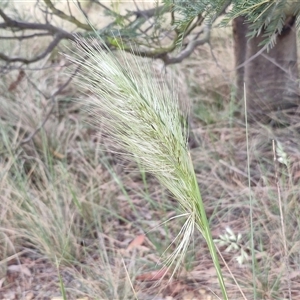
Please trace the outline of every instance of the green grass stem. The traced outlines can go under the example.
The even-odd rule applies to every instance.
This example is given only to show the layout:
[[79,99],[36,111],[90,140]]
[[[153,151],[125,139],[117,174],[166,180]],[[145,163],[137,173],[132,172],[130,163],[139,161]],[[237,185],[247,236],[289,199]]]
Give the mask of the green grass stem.
[[[170,265],[176,262],[174,272],[176,271],[186,252],[195,226],[200,230],[206,240],[216,271],[224,300],[228,298],[215,246],[213,241],[199,187],[191,158],[189,152],[187,140],[187,127],[185,116],[181,113],[175,89],[170,90],[163,77],[154,77],[151,62],[141,62],[135,57],[130,56],[121,51],[113,54],[99,38],[98,40],[92,39],[88,40],[78,39],[77,44],[79,51],[68,59],[81,67],[81,72],[77,78],[77,82],[86,94],[83,101],[86,108],[92,116],[92,121],[97,128],[101,128],[108,134],[115,145],[117,152],[125,152],[130,159],[137,160],[146,172],[152,173],[163,186],[167,188],[178,201],[183,213],[187,213],[186,221],[177,237],[181,237],[178,247],[167,261]],[[121,50],[122,45],[118,45]]]

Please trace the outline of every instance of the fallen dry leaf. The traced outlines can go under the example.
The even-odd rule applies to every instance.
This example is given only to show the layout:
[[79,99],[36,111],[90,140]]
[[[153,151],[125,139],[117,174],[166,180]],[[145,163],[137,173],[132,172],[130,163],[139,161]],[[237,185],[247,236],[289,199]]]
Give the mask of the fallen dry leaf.
[[25,75],[25,72],[22,70],[20,70],[17,78],[14,82],[11,83],[8,89],[10,92],[14,90],[19,84],[21,82]]
[[130,251],[137,247],[142,245],[145,239],[145,235],[141,234],[143,235],[139,235],[134,238],[129,245],[128,244],[127,250]]
[[289,273],[289,279],[296,279],[294,278],[299,277],[300,279],[300,273],[297,269],[297,271],[293,271]]
[[184,294],[182,299],[185,300],[198,300],[194,297],[194,293],[190,291],[185,293]]
[[168,267],[167,269],[166,267],[159,270],[146,273],[140,275],[136,277],[137,280],[144,281],[153,281],[162,279],[166,274],[168,271]]
[[11,265],[7,267],[7,270],[10,272],[17,272],[22,273],[28,276],[31,276],[31,272],[26,266],[22,265]]
[[5,278],[1,278],[3,279],[0,279],[0,290],[5,280]]
[[179,282],[172,282],[170,285],[170,287],[172,291],[173,294],[175,294],[179,293],[187,288],[183,284]]
[[62,159],[66,156],[62,154],[55,150],[51,149],[50,148],[51,153],[57,158],[60,159]]
[[32,300],[34,298],[34,294],[31,292],[30,292],[26,295],[25,300]]
[[294,175],[294,180],[298,180],[296,179],[300,178],[300,171],[297,171]]

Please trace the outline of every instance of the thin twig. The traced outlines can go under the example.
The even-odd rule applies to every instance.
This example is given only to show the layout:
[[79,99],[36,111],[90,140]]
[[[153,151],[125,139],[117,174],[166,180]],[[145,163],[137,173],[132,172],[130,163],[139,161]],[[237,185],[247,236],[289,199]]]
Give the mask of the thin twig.
[[70,22],[74,24],[79,28],[89,31],[92,31],[93,29],[91,25],[89,24],[85,24],[81,22],[72,15],[68,15],[66,14],[62,11],[56,8],[54,4],[53,4],[51,0],[44,0],[44,2],[49,9],[57,16],[62,19]]
[[238,289],[241,294],[245,300],[247,300],[247,299],[245,295],[237,281],[234,275],[231,271],[222,254],[216,245],[216,249],[219,255],[219,256],[223,262],[226,268],[230,274]]
[[18,21],[13,19],[6,15],[2,9],[0,9],[0,15],[3,19],[5,23],[0,23],[0,28],[4,29],[11,28],[22,30],[27,30],[27,29],[48,31],[49,33],[56,34],[60,33],[62,35],[66,38],[72,39],[73,40],[74,39],[74,35],[66,31],[61,28],[51,25],[52,24],[33,23],[22,21]]
[[123,265],[126,275],[126,276],[128,280],[133,293],[136,300],[138,300],[138,298],[135,290],[131,279],[124,260],[122,257],[122,261]]
[[17,148],[22,145],[27,143],[32,140],[33,137],[43,128],[45,124],[48,120],[53,111],[55,106],[55,102],[54,99],[53,99],[51,107],[49,111],[46,115],[44,119],[40,125],[26,138],[22,140],[16,148]]
[[34,87],[48,100],[51,99],[51,107],[41,124],[26,138],[22,140],[16,148],[17,148],[22,145],[27,143],[32,140],[32,139],[44,126],[48,120],[52,113],[54,109],[56,101],[55,102],[55,97],[67,86],[78,72],[80,70],[81,66],[79,65],[69,78],[54,94],[50,96],[46,96],[43,92],[39,90],[37,86],[31,81],[29,80]]
[[50,33],[34,33],[36,34],[25,35],[9,36],[0,36],[0,39],[10,40],[14,39],[12,40],[20,40],[34,38],[34,37],[49,36],[52,34]]
[[244,81],[244,96],[245,116],[246,136],[247,161],[248,184],[249,192],[250,217],[250,221],[251,233],[250,232],[251,239],[251,248],[252,270],[253,284],[253,288],[254,300],[256,300],[257,295],[256,278],[255,266],[254,239],[254,234],[253,213],[253,199],[251,189],[251,183],[250,164],[250,160],[249,139],[248,128],[247,107],[247,99],[246,86]]
[[[291,75],[291,71],[288,69],[283,67],[278,63],[277,63],[275,59],[272,58],[265,54],[261,54],[262,56],[273,64],[284,72],[288,75],[290,75],[290,77],[292,77]],[[294,81],[299,81],[295,78],[293,78]]]
[[[223,6],[219,13],[215,14],[215,15],[209,23],[204,26],[203,31],[204,36],[200,39],[194,40],[188,43],[187,47],[183,50],[176,56],[175,57],[171,57],[168,53],[165,54],[160,56],[160,57],[164,62],[166,65],[179,63],[181,62],[192,54],[196,47],[209,43],[210,39],[210,36],[212,25],[217,19],[219,17],[225,12],[226,8],[230,5],[231,1],[226,1]],[[203,22],[203,17],[201,20],[201,15],[199,15],[198,18],[198,23],[199,21]],[[192,31],[195,27],[196,26],[193,27],[192,25]]]
[[171,56],[167,53],[160,57],[163,61],[164,61],[165,65],[174,64],[182,62],[185,58],[189,57],[195,49],[197,47],[201,45],[203,45],[209,42],[210,39],[211,25],[209,24],[204,28],[203,33],[204,31],[204,36],[202,39],[198,40],[194,40],[189,43],[185,49],[181,51],[178,55],[174,57],[169,57]]
[[57,34],[55,38],[53,40],[43,52],[33,58],[29,59],[22,57],[10,57],[7,55],[3,53],[0,53],[0,59],[4,60],[10,63],[19,62],[26,64],[30,64],[31,63],[36,62],[42,59],[52,52],[53,49],[59,44],[61,40],[65,38],[64,35],[58,34]]
[[289,269],[288,252],[287,242],[285,231],[284,214],[283,216],[282,203],[281,192],[279,179],[278,172],[278,161],[276,153],[276,143],[274,139],[272,141],[273,154],[275,173],[275,177],[277,189],[278,205],[279,205],[280,217],[282,233],[284,250],[284,259],[287,275],[288,286],[289,294],[289,299],[292,300],[291,287],[290,268]]

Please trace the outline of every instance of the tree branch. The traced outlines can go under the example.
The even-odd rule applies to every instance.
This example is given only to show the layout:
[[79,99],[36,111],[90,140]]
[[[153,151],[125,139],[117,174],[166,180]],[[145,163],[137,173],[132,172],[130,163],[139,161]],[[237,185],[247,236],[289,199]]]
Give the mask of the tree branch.
[[204,36],[203,38],[198,40],[194,40],[189,43],[188,44],[184,50],[180,52],[177,56],[173,57],[170,57],[169,53],[165,53],[167,54],[161,56],[160,58],[164,61],[165,65],[167,65],[174,64],[182,62],[185,58],[189,57],[195,49],[197,47],[204,44],[209,42],[210,39],[211,25],[207,25],[203,30]]
[[70,22],[74,24],[79,28],[83,29],[87,31],[92,31],[93,29],[89,24],[85,24],[81,22],[73,16],[71,14],[71,16],[66,14],[62,11],[56,8],[51,1],[52,0],[44,0],[44,1],[46,5],[54,14],[62,19]]
[[162,14],[168,11],[169,9],[170,8],[164,5],[162,5],[157,7],[145,10],[139,10],[130,12],[131,14],[136,16],[136,18],[144,18],[148,19],[152,17],[156,14]]
[[64,37],[63,35],[59,34],[58,33],[54,39],[43,52],[35,57],[30,59],[19,57],[12,58],[2,53],[0,53],[0,59],[10,63],[21,62],[25,64],[29,64],[40,60],[46,56],[51,53],[51,52],[59,43]]
[[20,40],[28,39],[36,37],[49,36],[52,34],[50,33],[35,33],[37,34],[26,35],[10,36],[0,36],[0,39],[9,40],[17,40],[22,41]]
[[[173,57],[171,57],[169,53],[163,55],[159,57],[164,61],[165,65],[174,64],[182,62],[185,58],[189,57],[195,49],[197,47],[204,44],[209,43],[211,30],[212,25],[218,17],[225,13],[226,9],[230,5],[232,1],[230,0],[226,0],[222,8],[219,13],[215,14],[210,23],[206,24],[202,31],[200,32],[204,34],[204,35],[201,39],[197,39],[192,41],[188,43],[185,49],[180,52],[177,56]],[[200,24],[202,23],[204,19],[203,19],[200,14],[196,23],[201,22]],[[190,33],[197,26],[192,26],[189,32]]]
[[[171,57],[170,53],[177,47],[179,36],[177,33],[171,38],[171,42],[169,46],[161,46],[160,41],[166,37],[166,29],[163,33],[161,29],[149,38],[147,31],[143,31],[141,27],[144,22],[158,14],[162,14],[170,11],[170,6],[164,5],[153,8],[144,10],[130,11],[122,18],[128,22],[121,30],[120,35],[106,40],[103,35],[103,38],[109,47],[116,47],[120,38],[123,49],[135,55],[162,59],[166,65],[179,63],[192,54],[195,48],[208,42],[210,37],[211,24],[224,10],[215,16],[210,24],[207,24],[184,48],[177,56]],[[20,63],[29,64],[40,60],[47,56],[59,43],[63,39],[76,40],[76,34],[68,32],[47,22],[45,24],[24,22],[15,20],[11,18],[0,9],[0,15],[3,19],[5,23],[0,23],[0,27],[5,29],[9,28],[13,31],[32,30],[38,30],[44,32],[15,37],[21,40],[39,35],[54,35],[53,40],[43,52],[32,58],[16,57],[12,57],[0,52],[0,58],[8,63]],[[43,0],[49,10],[51,10],[51,14],[55,15],[63,19],[73,23],[79,27],[88,31],[93,30],[91,26],[82,23],[72,16],[72,13],[69,15],[57,9],[52,2],[52,0]],[[191,22],[183,37],[187,37],[197,27],[205,20],[200,14],[195,22]],[[132,42],[137,44],[136,50],[131,47],[132,40],[128,42],[127,32],[132,33],[137,39]],[[224,5],[225,10],[231,1],[226,1]],[[105,6],[105,9],[109,9],[111,13],[113,12],[115,17],[120,16]],[[137,16],[135,21],[130,20],[130,16]],[[91,0],[94,2],[104,7],[98,0]],[[203,37],[198,39],[199,33],[202,33]],[[111,25],[118,25],[114,21]],[[140,20],[139,24],[136,24],[137,20]],[[0,37],[1,40],[5,37]],[[104,32],[102,28],[101,32]],[[13,39],[13,37],[8,38]]]
[[47,96],[39,90],[37,86],[28,78],[27,78],[30,82],[44,97],[47,100],[51,99],[51,107],[44,119],[38,127],[26,138],[21,141],[16,148],[17,148],[22,145],[31,141],[34,136],[42,129],[48,120],[52,113],[54,109],[55,105],[55,97],[71,82],[74,77],[78,72],[82,66],[80,64],[71,75],[68,79],[63,85],[59,87],[59,89],[50,96]]
[[66,38],[74,40],[74,35],[66,31],[61,28],[54,26],[50,24],[30,23],[29,22],[17,21],[9,17],[4,13],[2,9],[0,9],[0,15],[3,19],[5,21],[4,23],[0,23],[0,28],[5,29],[9,28],[13,29],[28,30],[40,30],[47,31],[53,35],[59,33]]

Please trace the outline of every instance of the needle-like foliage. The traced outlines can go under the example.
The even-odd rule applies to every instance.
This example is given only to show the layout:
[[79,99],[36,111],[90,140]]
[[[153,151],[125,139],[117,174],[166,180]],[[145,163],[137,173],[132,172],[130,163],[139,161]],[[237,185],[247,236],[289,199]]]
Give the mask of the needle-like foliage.
[[[280,34],[284,28],[287,18],[294,16],[299,19],[300,9],[300,2],[293,0],[250,0],[246,1],[242,0],[236,0],[231,2],[233,3],[231,10],[227,13],[223,23],[226,24],[235,17],[240,16],[245,16],[250,28],[250,32],[249,37],[257,36],[262,33],[265,38],[262,44],[266,44],[270,49],[276,44],[276,37],[278,33]],[[295,26],[299,31],[300,25],[298,20]]]
[[[200,230],[207,242],[214,262],[223,293],[224,299],[227,299],[225,288],[203,204],[187,143],[187,128],[185,118],[180,111],[175,89],[170,90],[162,79],[159,80],[153,76],[153,71],[149,63],[140,61],[135,57],[129,57],[120,50],[118,54],[119,58],[102,44],[93,40],[79,40],[77,44],[79,49],[70,60],[81,66],[81,71],[77,81],[88,96],[84,100],[96,126],[100,126],[109,134],[116,144],[140,162],[146,170],[156,176],[160,183],[168,189],[179,202],[187,220],[181,232],[183,238],[174,254],[170,259],[171,263],[184,255],[188,245],[195,226]],[[176,264],[175,269],[179,266]]]

